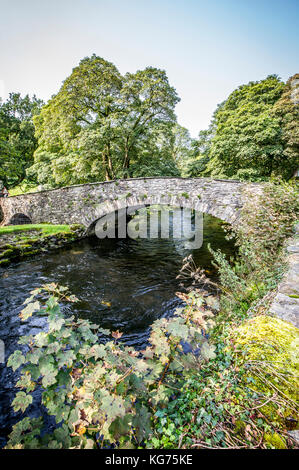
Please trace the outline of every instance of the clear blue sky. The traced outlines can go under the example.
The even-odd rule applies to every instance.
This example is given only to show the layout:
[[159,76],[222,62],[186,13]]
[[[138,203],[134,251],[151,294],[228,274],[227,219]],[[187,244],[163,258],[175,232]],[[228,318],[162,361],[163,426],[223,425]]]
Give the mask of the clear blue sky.
[[87,0],[0,0],[1,25],[0,30],[0,93],[5,99],[10,91],[33,94],[46,100],[60,89],[61,83],[81,59],[94,53],[116,64],[121,73],[132,72],[150,65],[165,69],[171,84],[176,88],[181,100],[176,109],[179,122],[190,130],[194,137],[198,131],[207,127],[216,105],[224,100],[237,86],[252,80],[259,80],[274,72],[284,80],[299,71],[298,62],[299,0]]

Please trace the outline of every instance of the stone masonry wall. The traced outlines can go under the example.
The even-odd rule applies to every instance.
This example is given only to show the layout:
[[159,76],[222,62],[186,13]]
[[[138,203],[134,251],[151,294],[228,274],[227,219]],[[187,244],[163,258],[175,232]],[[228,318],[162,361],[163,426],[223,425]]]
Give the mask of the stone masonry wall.
[[286,273],[278,287],[276,295],[270,309],[270,313],[275,315],[286,321],[290,322],[299,328],[299,223],[295,228],[295,236],[289,240],[286,248],[288,255],[287,254],[288,269]]
[[0,203],[3,214],[2,225],[8,225],[19,213],[29,218],[32,223],[81,224],[88,228],[99,218],[122,207],[132,207],[145,204],[169,204],[174,206],[189,207],[212,215],[232,224],[236,222],[243,204],[242,193],[245,187],[254,192],[260,191],[262,186],[254,183],[248,184],[230,180],[213,180],[205,178],[140,178],[78,185],[52,190],[26,194],[7,198],[1,198]]

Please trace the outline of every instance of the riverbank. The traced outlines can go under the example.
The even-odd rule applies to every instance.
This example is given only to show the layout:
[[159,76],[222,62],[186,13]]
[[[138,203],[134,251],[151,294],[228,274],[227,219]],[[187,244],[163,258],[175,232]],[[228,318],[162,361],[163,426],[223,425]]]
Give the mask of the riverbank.
[[[192,281],[192,292],[186,293],[182,285],[177,295],[186,305],[178,308],[169,316],[161,315],[161,301],[159,301],[159,319],[151,322],[149,345],[141,349],[124,346],[124,325],[118,326],[119,308],[115,309],[112,334],[98,315],[92,325],[84,316],[79,304],[79,315],[66,318],[60,305],[64,299],[74,300],[67,290],[58,286],[61,281],[58,270],[61,260],[55,266],[55,283],[29,291],[32,295],[19,317],[24,321],[48,312],[48,327],[34,336],[24,336],[22,344],[30,344],[30,354],[23,355],[21,351],[14,351],[7,364],[15,370],[22,366],[24,373],[17,385],[23,391],[17,393],[12,408],[24,411],[33,401],[32,391],[39,386],[41,376],[43,389],[42,403],[63,427],[41,440],[42,420],[30,421],[26,418],[15,425],[7,447],[91,448],[110,446],[125,448],[141,447],[162,449],[273,448],[284,449],[298,447],[296,436],[298,428],[298,329],[292,324],[271,314],[271,305],[293,266],[289,264],[288,253],[294,250],[294,228],[296,237],[298,216],[298,193],[293,187],[269,184],[258,200],[249,198],[239,223],[232,234],[239,250],[236,257],[227,257],[222,250],[209,248],[219,272],[221,296],[218,302],[210,304],[209,298],[203,295],[203,277],[201,269],[189,272],[189,277]],[[107,270],[97,258],[96,263],[103,271],[100,280],[107,278],[110,285],[114,275],[111,269]],[[44,302],[43,289],[58,300],[49,299],[45,310],[39,303]],[[168,273],[165,252],[159,277]],[[125,296],[120,304],[128,305],[128,287],[124,284]],[[96,283],[88,263],[89,278],[92,285]],[[121,279],[122,285],[133,276],[131,268],[130,275]],[[94,332],[98,330],[107,338],[103,341]],[[129,257],[125,264],[126,274],[131,262]],[[108,313],[110,320],[114,297]],[[137,282],[140,290],[140,275],[138,271]],[[85,277],[80,272],[80,285]],[[115,286],[120,289],[119,277]],[[155,273],[159,263],[154,262]],[[42,404],[35,402],[39,410]],[[24,425],[29,433],[23,433]],[[60,385],[68,388],[64,392]]]
[[9,265],[12,262],[27,258],[42,252],[45,252],[62,247],[79,240],[84,237],[85,231],[85,227],[78,225],[59,225],[45,224],[31,225],[27,225],[5,226],[0,228],[0,267]]

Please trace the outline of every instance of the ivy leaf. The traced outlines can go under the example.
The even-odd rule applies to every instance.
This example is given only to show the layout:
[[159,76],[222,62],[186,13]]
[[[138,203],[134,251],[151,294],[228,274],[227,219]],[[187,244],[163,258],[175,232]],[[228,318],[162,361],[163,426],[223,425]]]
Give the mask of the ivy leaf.
[[122,435],[126,435],[130,431],[132,423],[132,419],[133,415],[131,414],[126,414],[125,416],[121,418],[119,417],[114,420],[110,426],[109,431],[111,435],[113,435],[114,439],[119,439]]
[[30,290],[30,294],[33,294],[23,302],[23,305],[25,305],[29,303],[31,303],[31,302],[42,290],[41,288],[37,288],[35,289],[31,291]]
[[34,398],[30,395],[25,394],[27,393],[21,391],[17,393],[15,398],[12,403],[13,408],[15,412],[19,411],[20,409],[23,413],[27,408],[32,402]]
[[38,364],[39,361],[43,354],[43,351],[40,349],[36,349],[31,353],[29,352],[26,356],[26,361],[31,363],[32,364]]
[[49,344],[47,348],[47,353],[52,354],[52,353],[56,354],[57,353],[61,350],[62,346],[59,342],[55,341],[55,342]]
[[8,367],[12,367],[13,371],[14,371],[19,368],[22,364],[24,364],[26,360],[25,357],[20,350],[16,350],[9,358],[7,364]]
[[63,424],[62,426],[54,430],[54,436],[59,443],[61,443],[63,448],[69,448],[71,445],[71,441],[70,434],[68,428],[66,424]]
[[120,339],[123,335],[123,333],[122,333],[118,330],[112,332],[112,337],[114,337],[116,339]]

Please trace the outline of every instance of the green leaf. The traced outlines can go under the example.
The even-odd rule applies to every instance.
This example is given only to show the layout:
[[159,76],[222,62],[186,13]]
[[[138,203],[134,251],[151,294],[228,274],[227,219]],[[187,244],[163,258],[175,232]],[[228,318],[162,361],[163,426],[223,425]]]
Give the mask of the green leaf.
[[215,346],[214,345],[210,345],[208,342],[204,342],[202,346],[200,351],[201,355],[206,361],[211,360],[216,358],[215,350]]
[[36,302],[30,303],[23,309],[19,315],[22,320],[24,321],[31,317],[33,313],[39,310],[40,310],[40,305],[39,301],[34,301]]
[[28,395],[24,392],[18,392],[16,395],[16,396],[12,403],[13,408],[15,412],[19,411],[20,409],[23,413],[27,408],[31,403],[32,403],[33,399],[31,395]]
[[52,370],[48,372],[47,372],[44,376],[42,380],[42,384],[44,388],[46,388],[56,383],[56,376],[58,372],[57,370]]
[[21,365],[25,363],[25,357],[20,350],[16,350],[9,358],[7,364],[8,367],[12,367],[13,371],[14,371],[20,367]]

